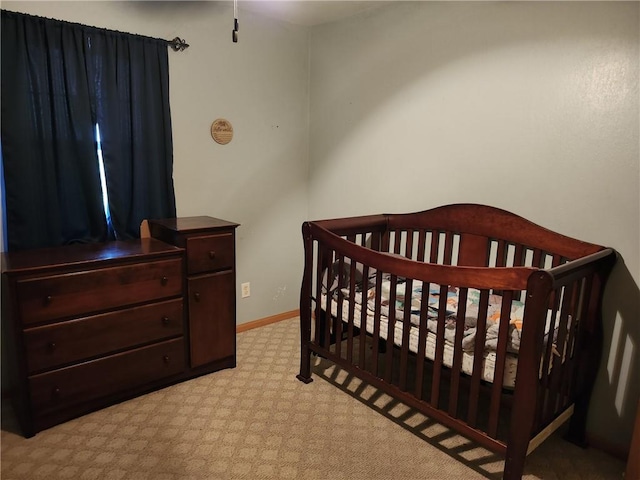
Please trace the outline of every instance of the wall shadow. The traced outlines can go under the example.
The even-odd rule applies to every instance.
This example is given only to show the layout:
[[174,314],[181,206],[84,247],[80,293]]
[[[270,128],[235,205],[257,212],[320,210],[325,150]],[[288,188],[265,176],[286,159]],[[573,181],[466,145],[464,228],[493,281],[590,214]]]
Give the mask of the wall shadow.
[[[640,393],[640,385],[637,380],[640,375],[640,290],[622,256],[618,255],[618,260],[612,271],[606,286],[602,307],[604,328],[603,351],[596,385],[608,383],[609,389],[595,389],[590,408],[588,426],[596,421],[595,417],[618,420],[618,425],[608,425],[609,429],[620,432],[619,439],[620,445],[612,446],[625,455],[631,439],[633,422],[628,420],[634,418]],[[594,412],[593,405],[598,405],[599,410]],[[601,440],[593,438],[595,444]]]

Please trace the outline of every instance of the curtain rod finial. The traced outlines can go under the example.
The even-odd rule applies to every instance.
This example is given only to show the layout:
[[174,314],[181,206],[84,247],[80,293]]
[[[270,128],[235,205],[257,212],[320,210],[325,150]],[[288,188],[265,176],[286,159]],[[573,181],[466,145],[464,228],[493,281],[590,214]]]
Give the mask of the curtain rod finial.
[[167,41],[168,45],[175,51],[183,51],[190,46],[185,42],[187,41],[178,37],[175,37],[172,41]]

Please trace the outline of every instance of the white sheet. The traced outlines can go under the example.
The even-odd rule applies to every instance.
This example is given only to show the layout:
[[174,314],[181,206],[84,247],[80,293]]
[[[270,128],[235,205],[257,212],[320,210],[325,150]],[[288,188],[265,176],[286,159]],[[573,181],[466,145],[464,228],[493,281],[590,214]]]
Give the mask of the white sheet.
[[[504,388],[514,388],[517,367],[517,355],[510,353],[506,355],[503,382]],[[496,351],[484,351],[483,356],[481,379],[493,383],[495,374],[496,362]],[[436,335],[428,331],[425,352],[425,356],[431,360],[435,359]],[[473,352],[462,351],[462,371],[470,376],[473,372]],[[454,347],[448,340],[444,345],[443,364],[449,368],[453,366]],[[417,353],[419,340],[419,331],[417,327],[412,325],[409,336],[409,347],[412,352]],[[395,345],[402,346],[403,330],[403,322],[396,320],[393,339]],[[380,315],[380,337],[387,340],[388,320],[386,316]],[[355,302],[353,325],[359,328],[361,323],[361,306]],[[373,334],[374,328],[374,315],[367,310],[367,322],[366,329],[368,333]],[[349,314],[349,303],[344,301],[342,311],[342,319],[347,323]],[[332,316],[337,317],[338,312],[337,302],[332,298],[331,305]],[[327,301],[327,296],[323,294],[321,300],[321,308],[326,311]]]

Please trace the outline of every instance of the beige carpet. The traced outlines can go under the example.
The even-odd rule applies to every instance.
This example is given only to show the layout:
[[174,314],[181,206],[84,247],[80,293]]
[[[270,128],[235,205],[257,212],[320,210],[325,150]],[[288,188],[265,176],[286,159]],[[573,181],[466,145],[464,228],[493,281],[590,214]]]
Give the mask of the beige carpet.
[[[214,479],[325,479],[329,480],[388,479],[392,480],[501,478],[502,461],[492,454],[400,404],[324,361],[316,360],[313,383],[305,385],[295,379],[299,360],[297,318],[238,334],[238,367],[202,377],[119,404],[41,432],[31,439],[25,439],[16,433],[8,409],[4,408],[1,441],[1,479],[131,479],[135,480]],[[554,435],[528,458],[524,479],[621,479],[625,464],[598,451],[580,449]]]

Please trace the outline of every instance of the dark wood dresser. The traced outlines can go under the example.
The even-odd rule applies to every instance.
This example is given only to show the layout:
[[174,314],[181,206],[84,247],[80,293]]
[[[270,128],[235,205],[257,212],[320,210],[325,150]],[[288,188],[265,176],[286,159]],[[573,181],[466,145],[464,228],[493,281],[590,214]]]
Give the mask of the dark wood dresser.
[[235,289],[236,278],[235,263],[235,230],[238,224],[207,216],[197,216],[149,221],[149,229],[152,237],[185,249],[186,259],[186,276],[185,285],[188,329],[186,333],[189,346],[189,362],[187,367],[192,375],[205,373],[236,366],[236,312]]
[[184,322],[184,258],[182,249],[153,239],[144,239],[138,241],[80,245],[6,253],[2,254],[2,316],[4,359],[7,363],[11,396],[24,434],[28,437],[43,429],[97,409],[183,379],[186,374],[187,353]]

